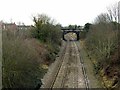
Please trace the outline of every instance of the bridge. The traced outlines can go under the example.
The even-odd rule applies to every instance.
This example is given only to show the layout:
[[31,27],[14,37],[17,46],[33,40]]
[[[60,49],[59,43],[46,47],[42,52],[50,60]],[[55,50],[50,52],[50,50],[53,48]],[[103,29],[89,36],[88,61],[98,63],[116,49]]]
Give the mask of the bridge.
[[77,37],[77,42],[80,38],[79,37],[81,29],[73,29],[61,28],[62,32],[63,32],[62,35],[63,40],[65,40],[66,42],[65,35],[65,34],[70,33],[70,32],[75,33]]

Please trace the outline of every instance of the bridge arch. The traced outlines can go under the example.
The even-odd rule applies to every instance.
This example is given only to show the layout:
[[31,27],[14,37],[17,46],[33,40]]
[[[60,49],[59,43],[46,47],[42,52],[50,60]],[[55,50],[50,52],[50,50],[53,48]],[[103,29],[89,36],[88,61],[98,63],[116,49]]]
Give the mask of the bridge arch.
[[81,38],[79,37],[80,33],[80,30],[63,30],[62,36],[63,40],[68,41],[65,39],[65,35],[69,33],[75,33],[77,37],[76,41],[77,39],[77,41]]

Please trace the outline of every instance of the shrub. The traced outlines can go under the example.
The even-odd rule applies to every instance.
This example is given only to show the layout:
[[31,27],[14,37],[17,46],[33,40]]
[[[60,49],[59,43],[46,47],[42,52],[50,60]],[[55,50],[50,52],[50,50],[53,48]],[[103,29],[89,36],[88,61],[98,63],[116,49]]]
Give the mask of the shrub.
[[[88,32],[86,40],[86,46],[92,54],[90,55],[94,56],[94,57],[97,61],[98,63],[103,64],[105,65],[106,63],[109,64],[110,62],[109,57],[110,59],[111,52],[113,52],[117,46],[118,39],[117,38],[117,32],[118,31],[114,30],[115,26],[112,22],[108,22],[105,18],[105,15],[104,17],[104,21],[103,19],[103,18],[102,18],[104,14],[103,13],[101,17],[101,14],[97,20],[97,22],[92,25],[89,32]],[[98,67],[100,66],[98,65],[97,65]]]
[[35,16],[33,22],[34,20],[34,24],[35,22],[34,29],[32,31],[32,35],[33,37],[38,39],[43,42],[51,44],[55,44],[59,45],[61,41],[60,42],[61,38],[61,33],[59,25],[54,25],[53,22],[50,22],[54,20],[52,20],[46,15],[42,14],[43,15],[38,15],[36,18]]
[[40,63],[38,63],[38,56],[37,56],[38,54],[32,46],[31,46],[26,42],[25,42],[24,38],[20,37],[20,32],[19,35],[16,31],[12,32],[14,31],[3,31],[3,64],[2,62],[3,68],[3,88],[33,88],[37,85],[36,84],[41,80],[39,79],[42,73],[42,70],[40,70]]

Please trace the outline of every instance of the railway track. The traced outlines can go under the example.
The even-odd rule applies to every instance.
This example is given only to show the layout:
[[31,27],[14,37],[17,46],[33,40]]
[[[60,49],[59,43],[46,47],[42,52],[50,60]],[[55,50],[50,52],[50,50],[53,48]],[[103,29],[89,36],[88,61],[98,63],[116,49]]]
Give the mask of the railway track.
[[[84,67],[84,62],[82,56],[83,55],[79,55],[80,59],[80,62],[82,66],[83,76],[84,74],[84,79],[86,90],[89,90],[90,86],[89,85],[89,80],[87,75],[85,65]],[[78,50],[78,53],[81,54],[81,52],[77,43],[78,42],[74,42],[77,49],[75,50]]]
[[49,67],[49,69],[45,76],[44,76],[42,80],[43,86],[42,84],[41,88],[53,88],[56,81],[57,76],[58,78],[58,74],[60,70],[60,69],[62,66],[62,65],[64,58],[68,51],[69,47],[68,46],[69,44],[63,41],[64,46],[63,44],[62,49],[60,53],[59,52],[59,57],[57,58],[56,59],[53,65],[50,65],[53,67]]
[[[79,58],[80,62],[80,63],[82,67],[82,71],[83,73],[85,86],[86,90],[89,90],[90,86],[89,85],[89,80],[86,72],[86,68],[85,68],[83,59],[81,51],[78,45],[80,45],[79,42],[80,41],[73,41],[73,42],[75,46],[75,48],[80,59]],[[73,40],[74,40],[73,37],[74,36],[69,37]]]
[[54,74],[53,77],[48,77],[51,78],[52,78],[52,80],[48,80],[48,84],[47,82],[45,86],[44,84],[44,88],[48,88],[52,89],[57,88],[86,88],[84,89],[89,90],[89,81],[87,76],[86,71],[83,60],[81,54],[80,50],[76,42],[72,41],[74,42],[71,42],[67,41],[66,44],[64,52],[64,54],[62,54],[61,58],[58,58],[62,60],[59,60],[59,63],[56,69],[58,69],[54,72],[52,73]]
[[[67,56],[68,56],[69,53],[69,47],[70,45],[69,45],[69,42],[67,42],[66,49],[64,55],[62,56],[61,65],[59,67],[56,74],[55,77],[51,85],[50,88],[63,88],[64,85],[64,80],[66,75],[66,68],[64,68],[64,64],[67,64],[67,61],[66,60],[67,60],[66,58],[68,58]],[[63,74],[62,72],[64,72]],[[59,79],[59,80],[56,79]],[[60,78],[61,77],[61,79]],[[66,61],[66,62],[65,61]],[[58,81],[59,81],[59,82]],[[59,83],[59,84],[58,84]]]

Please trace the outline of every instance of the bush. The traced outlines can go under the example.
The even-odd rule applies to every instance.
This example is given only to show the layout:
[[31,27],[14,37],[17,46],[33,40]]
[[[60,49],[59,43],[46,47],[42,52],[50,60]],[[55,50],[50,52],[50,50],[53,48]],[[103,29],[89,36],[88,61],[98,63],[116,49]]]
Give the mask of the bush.
[[55,44],[60,45],[61,41],[60,42],[61,38],[61,34],[60,27],[59,25],[54,25],[53,22],[50,22],[54,20],[51,20],[48,16],[41,14],[43,15],[39,15],[36,17],[34,17],[34,24],[35,22],[34,29],[32,31],[32,35],[33,37],[38,39],[43,42],[51,44]]
[[20,32],[19,34],[15,31],[3,31],[3,64],[2,62],[3,68],[3,88],[33,88],[38,84],[36,83],[40,82],[40,76],[42,76],[41,73],[42,75],[42,70],[40,70],[40,63],[37,62],[39,62],[38,58],[38,54],[32,46],[31,46],[26,42],[25,42],[24,38],[20,37]]
[[43,14],[39,15],[35,17],[34,18],[33,20],[35,24],[34,27],[35,28],[31,31],[32,33],[33,38],[35,38],[39,40],[41,42],[46,44],[47,45],[47,49],[48,51],[47,56],[46,56],[49,63],[53,62],[55,59],[56,55],[59,51],[59,48],[61,44],[61,32],[60,25],[56,25],[52,23],[55,23],[52,21],[55,21],[50,19],[52,18],[50,18],[46,15]]
[[102,66],[99,64],[106,65],[106,62],[108,65],[111,61],[109,59],[111,55],[111,52],[113,52],[117,46],[118,38],[117,40],[118,36],[117,38],[117,32],[118,31],[114,30],[115,26],[112,22],[108,22],[105,18],[105,15],[104,17],[104,21],[100,19],[103,17],[103,13],[102,16],[100,15],[98,20],[97,18],[97,23],[95,23],[91,26],[90,30],[87,34],[86,42],[86,46],[91,53],[92,57],[94,57],[95,58],[97,63],[100,63],[97,65],[99,68],[99,65]]
[[39,84],[41,84],[40,80],[44,74],[46,70],[42,68],[43,63],[47,62],[47,61],[51,62],[51,61],[55,60],[56,54],[58,53],[60,44],[61,44],[61,33],[59,25],[54,25],[53,23],[49,22],[49,18],[46,17],[46,16],[42,16],[39,18],[34,18],[35,25],[33,29],[29,31],[27,30],[19,30],[21,31],[13,30],[9,30],[3,31],[2,37],[3,41],[3,64],[2,62],[3,68],[3,88],[34,88]]

